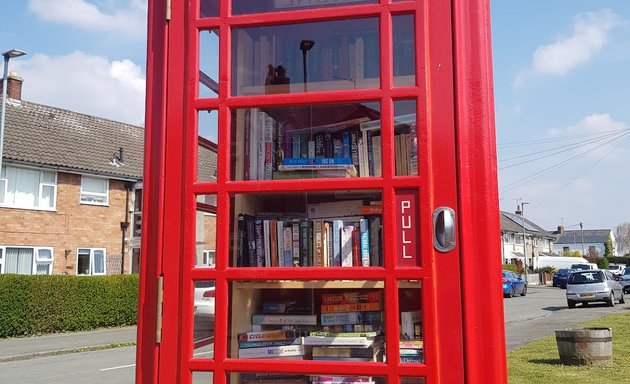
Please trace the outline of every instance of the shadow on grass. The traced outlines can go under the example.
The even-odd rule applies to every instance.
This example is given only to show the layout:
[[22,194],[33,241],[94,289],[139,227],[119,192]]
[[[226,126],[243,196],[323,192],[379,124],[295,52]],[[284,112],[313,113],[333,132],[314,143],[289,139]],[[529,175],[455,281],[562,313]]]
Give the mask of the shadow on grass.
[[564,365],[562,364],[560,359],[532,359],[528,362],[535,364],[553,365],[556,366],[560,366]]

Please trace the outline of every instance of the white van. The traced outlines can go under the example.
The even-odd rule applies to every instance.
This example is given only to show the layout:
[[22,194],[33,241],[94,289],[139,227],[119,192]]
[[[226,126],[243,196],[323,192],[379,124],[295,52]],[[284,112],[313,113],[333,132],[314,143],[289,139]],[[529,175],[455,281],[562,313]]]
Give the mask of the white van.
[[571,267],[571,269],[578,270],[597,270],[599,269],[596,263],[579,263],[577,264],[573,264]]

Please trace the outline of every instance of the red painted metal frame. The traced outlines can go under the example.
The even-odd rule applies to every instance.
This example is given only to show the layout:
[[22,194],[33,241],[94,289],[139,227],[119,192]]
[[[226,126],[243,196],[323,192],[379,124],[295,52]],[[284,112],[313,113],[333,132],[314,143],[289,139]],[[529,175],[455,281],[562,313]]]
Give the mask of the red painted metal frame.
[[[147,76],[147,107],[145,161],[145,190],[136,383],[190,383],[192,371],[249,371],[262,364],[271,372],[354,374],[386,377],[389,383],[398,383],[398,376],[425,376],[427,383],[501,383],[506,381],[502,304],[498,288],[500,258],[495,234],[499,231],[494,144],[488,1],[415,1],[341,7],[272,14],[230,16],[229,1],[221,1],[220,17],[198,19],[199,0],[185,1],[172,0],[172,18],[166,21],[166,0],[149,1],[149,34]],[[227,332],[216,332],[213,359],[192,358],[192,280],[216,280],[216,330],[228,330],[229,281],[279,279],[311,280],[315,278],[322,280],[342,278],[384,280],[387,297],[397,296],[397,280],[422,279],[422,306],[425,312],[425,364],[398,364],[398,350],[394,342],[387,346],[388,363],[368,363],[351,366],[341,363],[242,360],[227,358]],[[393,156],[383,156],[383,177],[321,182],[315,180],[242,182],[230,180],[230,129],[219,130],[217,183],[196,183],[197,139],[196,129],[197,110],[214,109],[219,112],[219,127],[230,127],[230,108],[239,107],[344,101],[382,100],[383,126],[390,126],[394,100],[418,98],[418,126],[429,127],[419,132],[419,153],[427,155],[419,164],[420,177],[395,178]],[[384,268],[353,268],[344,270],[309,268],[283,269],[281,273],[268,268],[230,268],[228,263],[230,231],[230,194],[287,191],[345,190],[349,188],[382,190],[384,203],[384,233],[395,233],[393,205],[395,190],[417,188],[421,200],[418,208],[422,267],[395,267],[395,257],[386,258]],[[286,22],[288,14],[295,21],[328,20],[345,16],[381,16],[381,89],[300,94],[230,97],[231,27]],[[391,14],[416,13],[417,87],[392,87],[391,60]],[[196,194],[217,194],[217,263],[214,269],[193,269],[196,203]],[[220,30],[219,94],[217,99],[198,99],[198,39],[201,28]],[[457,212],[459,245],[452,251],[441,254],[433,249],[431,216],[435,207],[450,206]],[[158,345],[155,338],[157,277],[164,276],[163,338]],[[398,334],[398,302],[389,299],[386,303],[386,333]],[[388,130],[383,131],[383,153],[393,150],[393,136]],[[486,282],[470,276],[494,276],[498,276],[489,289]],[[489,302],[475,294],[481,292],[498,292]],[[214,374],[214,384],[224,384],[227,378],[224,374]],[[389,242],[385,254],[396,255],[395,242]]]

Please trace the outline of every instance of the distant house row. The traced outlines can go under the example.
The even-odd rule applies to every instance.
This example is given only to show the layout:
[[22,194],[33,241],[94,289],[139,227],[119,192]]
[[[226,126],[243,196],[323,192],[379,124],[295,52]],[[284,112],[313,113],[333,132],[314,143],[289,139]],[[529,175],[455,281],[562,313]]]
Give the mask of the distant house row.
[[601,257],[605,255],[605,245],[610,238],[613,255],[617,255],[616,241],[612,229],[589,229],[565,230],[563,226],[558,226],[557,231],[547,231],[526,218],[519,214],[501,211],[500,215],[501,223],[501,248],[502,262],[508,264],[525,263],[529,270],[538,268],[537,256],[559,255],[560,256],[578,253],[585,256],[596,256]]

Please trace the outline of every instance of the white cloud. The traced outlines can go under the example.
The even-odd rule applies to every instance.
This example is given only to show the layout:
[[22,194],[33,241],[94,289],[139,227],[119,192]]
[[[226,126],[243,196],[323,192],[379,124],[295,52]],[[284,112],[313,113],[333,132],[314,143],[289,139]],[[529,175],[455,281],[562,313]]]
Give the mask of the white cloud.
[[533,54],[531,66],[517,74],[513,82],[513,88],[519,88],[528,79],[536,76],[545,75],[555,76],[567,74],[571,70],[588,62],[605,44],[607,40],[607,33],[614,27],[619,24],[619,17],[609,10],[603,10],[599,12],[578,14],[575,19],[572,36],[560,37],[553,44],[539,46]]
[[78,51],[62,56],[50,56],[37,53],[27,60],[16,60],[12,65],[12,71],[17,71],[24,80],[22,97],[24,100],[66,109],[123,122],[139,125],[144,125],[145,78],[141,68],[129,60],[111,61],[104,57],[90,55]]
[[43,19],[49,21],[64,24],[68,24],[81,29],[99,31],[115,32],[123,34],[128,37],[140,39],[146,36],[147,0],[138,0],[124,1],[125,6],[111,6],[108,10],[86,0],[29,0],[29,9]]

